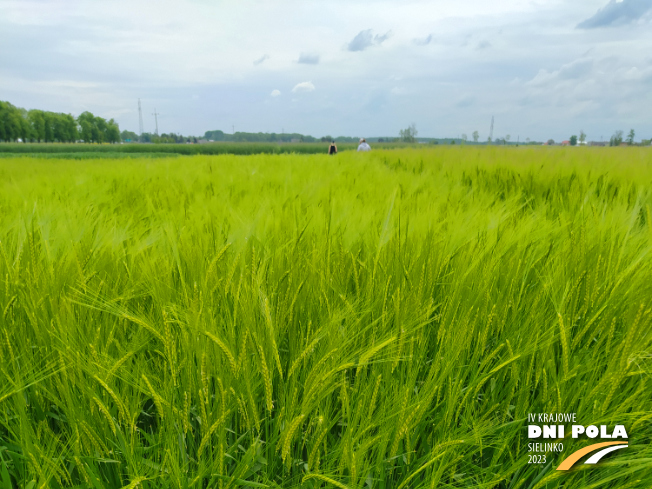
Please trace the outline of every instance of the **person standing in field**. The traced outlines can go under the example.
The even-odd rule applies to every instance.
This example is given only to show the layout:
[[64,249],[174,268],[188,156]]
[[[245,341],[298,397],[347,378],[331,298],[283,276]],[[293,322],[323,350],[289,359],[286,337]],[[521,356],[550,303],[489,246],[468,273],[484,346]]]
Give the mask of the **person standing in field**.
[[361,138],[359,142],[359,147],[358,145],[357,151],[370,151],[371,149],[370,145],[366,142],[366,139],[362,138]]
[[333,155],[337,153],[337,148],[336,144],[334,140],[333,139],[329,147],[328,152],[329,155]]

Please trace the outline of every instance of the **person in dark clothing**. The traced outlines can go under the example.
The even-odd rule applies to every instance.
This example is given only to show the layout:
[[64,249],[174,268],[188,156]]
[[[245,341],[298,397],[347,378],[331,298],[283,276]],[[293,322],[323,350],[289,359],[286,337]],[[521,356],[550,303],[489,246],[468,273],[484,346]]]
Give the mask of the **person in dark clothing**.
[[330,145],[328,150],[328,154],[331,155],[336,154],[337,152],[337,147],[335,141],[333,140]]

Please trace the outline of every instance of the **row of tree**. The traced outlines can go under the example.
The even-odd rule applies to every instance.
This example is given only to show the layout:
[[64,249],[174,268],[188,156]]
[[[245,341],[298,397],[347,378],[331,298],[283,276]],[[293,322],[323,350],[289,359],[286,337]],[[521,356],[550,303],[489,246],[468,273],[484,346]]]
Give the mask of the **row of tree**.
[[318,142],[316,138],[308,135],[304,135],[296,133],[284,133],[280,134],[274,133],[258,133],[236,132],[231,135],[220,130],[207,131],[204,136],[205,139],[210,141],[231,142],[264,142],[268,143],[273,142]]
[[176,144],[191,143],[197,143],[199,138],[192,136],[184,136],[179,134],[173,133],[168,134],[164,133],[159,136],[149,133],[144,132],[140,136],[132,131],[123,130],[120,134],[122,141],[128,143],[136,142],[145,143],[153,143],[157,144],[166,143]]
[[328,135],[318,138],[309,135],[305,135],[298,133],[261,133],[235,132],[231,135],[220,130],[213,131],[207,131],[204,135],[204,140],[219,142],[254,142],[277,143],[303,142],[307,143],[320,142],[329,142],[333,140],[343,143],[351,143],[359,141],[357,137],[351,137],[341,136],[335,137]]
[[27,110],[13,106],[8,102],[0,101],[0,141],[5,142],[13,141],[34,142],[63,142],[69,143],[80,141],[91,143],[120,143],[120,133],[118,125],[113,119],[106,120],[89,112],[84,112],[75,119],[72,115],[39,110]]
[[580,145],[582,145],[586,144],[586,135],[583,130],[582,131],[581,129],[579,139],[577,135],[572,135],[569,140],[569,142],[571,146],[576,146],[579,141]]
[[[614,132],[610,139],[609,144],[611,146],[620,146],[624,141],[627,145],[631,146],[635,144],[635,136],[636,134],[634,129],[630,129],[626,139],[624,138],[624,134],[622,130],[618,130]],[[584,131],[580,131],[579,139],[576,135],[571,136],[569,141],[571,146],[575,146],[579,143],[584,145],[586,140],[586,135]],[[651,143],[647,140],[642,140],[642,145],[648,145]]]
[[[623,130],[618,130],[611,136],[609,144],[611,146],[620,146],[623,142]],[[630,129],[629,133],[625,141],[630,146],[634,144],[635,133],[635,129]]]

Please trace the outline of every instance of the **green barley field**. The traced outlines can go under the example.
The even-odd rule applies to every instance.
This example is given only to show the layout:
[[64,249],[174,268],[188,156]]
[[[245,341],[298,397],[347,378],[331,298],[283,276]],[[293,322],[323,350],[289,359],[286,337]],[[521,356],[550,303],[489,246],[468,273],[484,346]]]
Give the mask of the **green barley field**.
[[[468,147],[379,150],[366,154],[345,151],[337,155],[215,155],[111,159],[2,158],[0,166],[0,489],[25,488],[337,488],[360,489],[470,488],[501,489],[578,488],[651,488],[652,480],[652,152],[646,148],[510,148]],[[595,465],[580,464],[567,472],[555,470],[564,457],[596,440],[563,438],[564,453],[548,452],[542,463],[529,463],[528,413],[576,413],[579,425],[625,425],[630,445]]]

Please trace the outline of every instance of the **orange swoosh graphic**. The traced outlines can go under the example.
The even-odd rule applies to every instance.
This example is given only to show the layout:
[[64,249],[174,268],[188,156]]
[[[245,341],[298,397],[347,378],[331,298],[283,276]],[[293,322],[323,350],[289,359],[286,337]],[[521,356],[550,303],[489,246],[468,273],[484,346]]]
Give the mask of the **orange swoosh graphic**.
[[624,442],[606,442],[594,444],[590,445],[579,450],[573,453],[564,460],[559,466],[556,470],[568,470],[581,458],[585,455],[589,453],[604,447],[615,445],[627,445],[629,442]]

